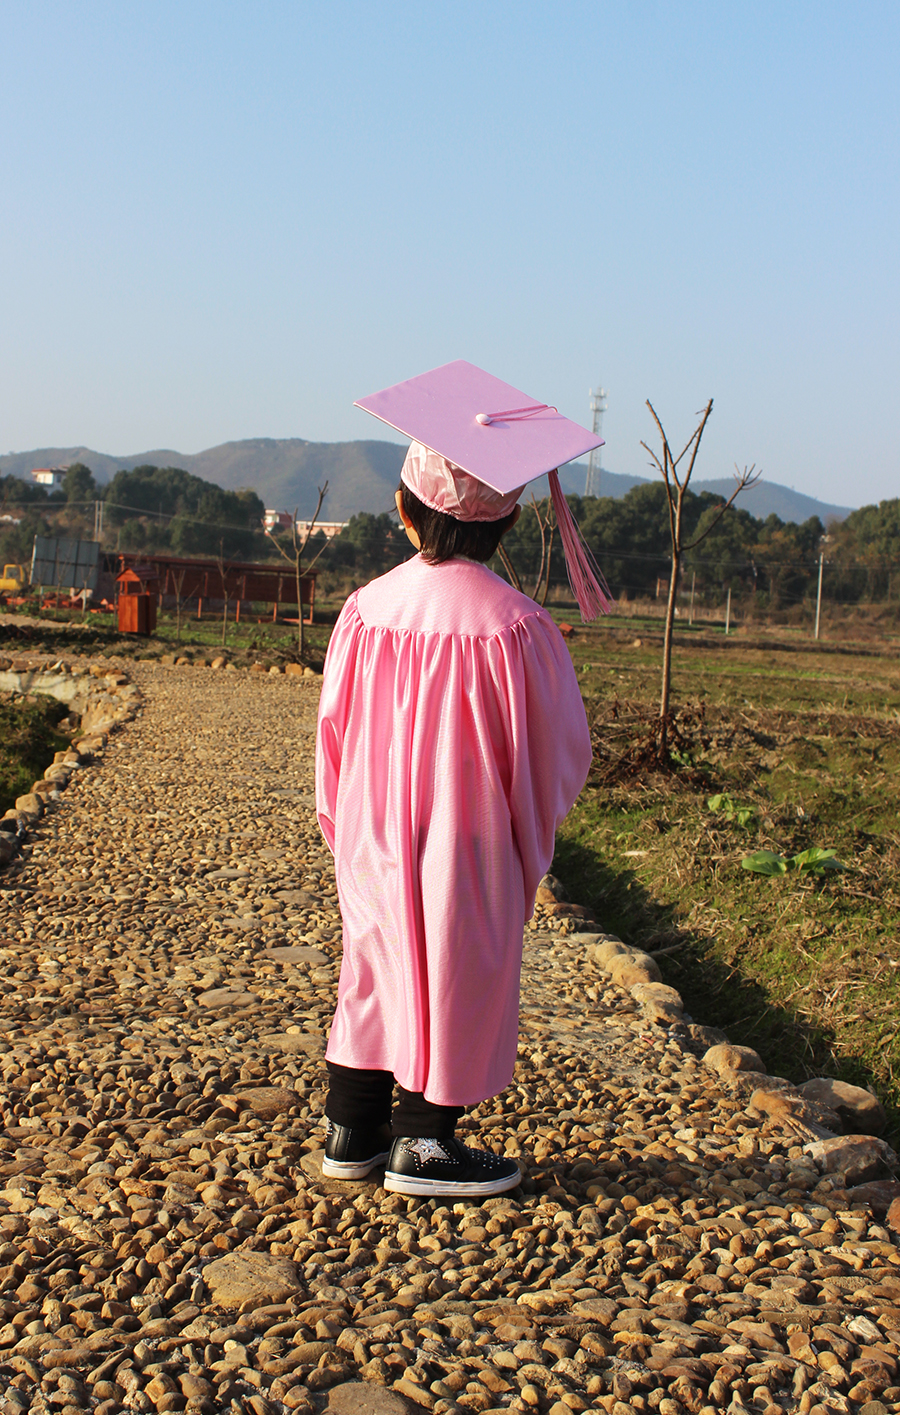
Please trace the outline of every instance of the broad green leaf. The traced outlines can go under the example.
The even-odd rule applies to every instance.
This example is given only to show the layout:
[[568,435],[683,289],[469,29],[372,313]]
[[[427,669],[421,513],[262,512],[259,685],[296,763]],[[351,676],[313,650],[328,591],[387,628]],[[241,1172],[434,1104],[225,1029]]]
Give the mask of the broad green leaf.
[[708,809],[714,813],[720,811],[728,798],[724,794],[720,793],[710,797],[707,802]]
[[767,850],[761,850],[743,858],[741,862],[743,869],[769,876],[779,876],[785,874],[788,868],[787,861],[781,856]]
[[812,847],[793,856],[788,863],[788,868],[810,873],[817,873],[829,870],[841,870],[847,867],[836,858],[836,850],[817,847]]

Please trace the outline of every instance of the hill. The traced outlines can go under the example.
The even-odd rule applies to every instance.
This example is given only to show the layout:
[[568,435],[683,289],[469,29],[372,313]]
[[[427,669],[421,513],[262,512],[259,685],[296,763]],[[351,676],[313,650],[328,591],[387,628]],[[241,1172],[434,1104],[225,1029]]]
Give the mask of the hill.
[[[106,484],[119,469],[131,470],[142,464],[179,467],[231,491],[251,486],[271,508],[298,510],[301,517],[311,514],[316,504],[318,486],[329,480],[329,492],[322,514],[326,520],[344,520],[359,512],[379,513],[391,509],[406,446],[379,440],[321,443],[297,439],[257,438],[230,442],[190,455],[166,448],[123,456],[110,456],[85,447],[45,448],[0,456],[0,475],[14,475],[27,480],[32,467],[62,465],[80,461],[90,467],[98,481]],[[778,484],[762,481],[742,496],[738,504],[759,519],[774,513],[782,520],[801,523],[816,514],[824,522],[843,519],[852,508],[827,504]],[[600,494],[618,499],[646,479],[602,470]],[[561,479],[565,492],[583,494],[587,464],[575,463],[562,469]],[[734,487],[731,478],[692,482],[697,494],[707,491],[728,496]],[[546,480],[533,484],[537,495],[547,495]]]

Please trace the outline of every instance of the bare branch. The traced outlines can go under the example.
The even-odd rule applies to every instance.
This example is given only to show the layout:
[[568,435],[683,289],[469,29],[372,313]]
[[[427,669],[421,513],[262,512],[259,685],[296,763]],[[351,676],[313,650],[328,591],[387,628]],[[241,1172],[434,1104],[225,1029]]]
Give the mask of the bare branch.
[[[308,528],[304,539],[299,548],[301,555],[305,550],[308,543],[311,537],[320,513],[323,502],[329,487],[329,482],[326,480],[324,487],[319,487],[317,505],[311,519],[308,523]],[[294,526],[295,540],[296,546],[296,512],[295,514]]]
[[532,491],[531,498],[531,505],[538,523],[541,541],[541,553],[538,573],[536,579],[532,597],[537,599],[545,573],[547,552],[546,537],[546,528],[535,496]]
[[519,577],[502,543],[498,547],[497,554],[510,581],[514,588],[523,593],[522,585]]
[[684,546],[683,550],[692,550],[702,542],[720,522],[725,513],[732,505],[741,492],[757,484],[763,474],[755,472],[755,463],[748,469],[746,465],[742,473],[736,467],[735,478],[737,485],[728,500],[721,505],[717,514],[706,529],[692,541]]
[[687,472],[684,478],[684,487],[688,485],[696,459],[704,430],[713,408],[713,400],[711,397],[701,415],[701,421],[692,438],[686,446],[681,455],[683,457],[693,441],[694,445]]
[[547,550],[547,570],[542,595],[539,602],[543,608],[546,604],[549,590],[550,570],[553,542],[556,528],[555,524],[551,524],[549,528],[549,536]]
[[[271,531],[266,529],[264,533],[269,539],[282,557],[289,564],[293,566],[294,562],[293,556],[289,555]],[[296,524],[297,508],[295,508],[294,519],[294,525]]]

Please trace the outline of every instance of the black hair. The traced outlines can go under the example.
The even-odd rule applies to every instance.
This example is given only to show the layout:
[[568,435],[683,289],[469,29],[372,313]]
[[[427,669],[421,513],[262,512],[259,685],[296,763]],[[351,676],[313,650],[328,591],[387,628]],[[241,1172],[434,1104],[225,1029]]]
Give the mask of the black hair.
[[400,486],[403,509],[419,538],[422,557],[435,565],[460,555],[480,563],[487,563],[495,553],[503,535],[515,520],[516,508],[507,516],[495,521],[485,522],[464,522],[427,506],[402,482]]

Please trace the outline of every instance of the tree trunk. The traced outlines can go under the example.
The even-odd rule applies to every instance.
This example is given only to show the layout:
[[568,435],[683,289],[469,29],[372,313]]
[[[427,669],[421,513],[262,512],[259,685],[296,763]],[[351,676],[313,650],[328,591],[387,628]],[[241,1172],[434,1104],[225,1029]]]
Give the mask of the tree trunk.
[[298,620],[298,653],[302,662],[304,651],[304,634],[303,611],[301,592],[301,553],[296,554],[295,565]]
[[671,667],[675,611],[678,581],[680,575],[681,559],[680,554],[673,552],[670,580],[665,619],[661,690],[660,707],[660,755],[664,757],[668,749],[668,721],[671,683]]

